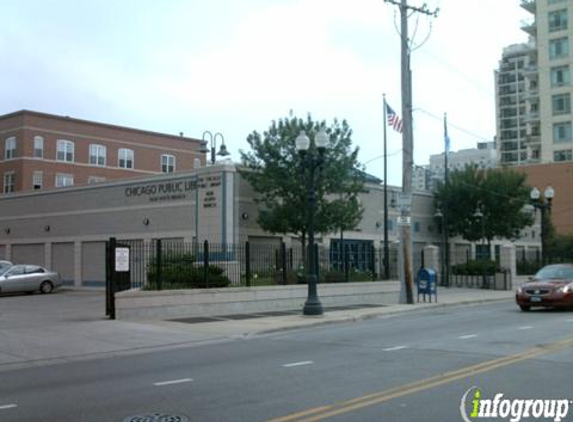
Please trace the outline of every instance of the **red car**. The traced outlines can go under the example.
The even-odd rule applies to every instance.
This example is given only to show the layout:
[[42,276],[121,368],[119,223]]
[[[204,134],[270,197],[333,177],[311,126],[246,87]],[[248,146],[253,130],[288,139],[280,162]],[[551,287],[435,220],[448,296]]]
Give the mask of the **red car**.
[[539,270],[531,280],[521,285],[516,292],[516,302],[522,311],[528,311],[533,307],[564,307],[573,308],[573,264],[555,264],[548,265]]

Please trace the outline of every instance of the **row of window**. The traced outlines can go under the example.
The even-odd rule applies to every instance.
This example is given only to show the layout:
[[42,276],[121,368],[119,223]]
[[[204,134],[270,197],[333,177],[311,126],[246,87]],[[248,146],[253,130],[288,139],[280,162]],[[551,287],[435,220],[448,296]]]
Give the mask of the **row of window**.
[[[8,172],[4,174],[3,193],[11,193],[15,191],[15,172]],[[55,187],[65,187],[74,185],[74,176],[67,174],[56,174],[55,179]],[[44,185],[44,175],[42,171],[34,171],[32,178],[32,186],[34,190],[42,189]],[[97,176],[90,176],[88,179],[88,184],[93,184],[105,181],[105,178]]]
[[[59,139],[56,145],[56,161],[75,163],[75,143],[69,140]],[[89,149],[89,164],[104,167],[107,165],[107,147],[99,144],[90,144]],[[125,169],[134,169],[134,150],[125,148],[118,148],[118,162],[117,167]],[[160,161],[160,168],[163,173],[171,173],[175,171],[176,165],[175,155],[163,154]],[[5,159],[12,159],[16,157],[16,153],[17,141],[14,135],[5,139]],[[44,158],[44,139],[40,136],[35,136],[33,140],[34,150],[34,158]]]

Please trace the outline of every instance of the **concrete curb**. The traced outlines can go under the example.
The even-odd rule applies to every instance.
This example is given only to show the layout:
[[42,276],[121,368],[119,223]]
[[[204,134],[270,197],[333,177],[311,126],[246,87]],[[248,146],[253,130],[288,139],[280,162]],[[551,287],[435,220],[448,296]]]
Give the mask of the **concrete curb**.
[[[509,297],[507,298],[492,298],[468,299],[457,302],[435,303],[428,303],[423,307],[416,307],[416,304],[411,305],[401,304],[399,308],[390,309],[393,306],[389,306],[383,310],[375,311],[370,311],[360,315],[349,315],[347,316],[341,315],[329,320],[324,320],[323,317],[305,317],[308,318],[317,318],[314,321],[306,320],[299,323],[277,328],[258,330],[244,333],[243,336],[252,336],[270,334],[299,329],[332,325],[339,323],[358,322],[365,320],[378,319],[382,319],[386,317],[392,317],[401,314],[428,311],[432,309],[436,309],[469,305],[477,305],[481,303],[487,303],[509,301],[513,299]],[[348,311],[339,311],[343,313]]]

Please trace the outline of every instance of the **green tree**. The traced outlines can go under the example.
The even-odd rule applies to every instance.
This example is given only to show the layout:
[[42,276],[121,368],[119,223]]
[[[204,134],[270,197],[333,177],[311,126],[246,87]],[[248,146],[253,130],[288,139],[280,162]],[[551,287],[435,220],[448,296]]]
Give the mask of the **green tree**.
[[[341,228],[346,229],[354,228],[362,218],[363,208],[357,198],[364,188],[364,175],[357,160],[358,148],[352,148],[351,131],[346,121],[340,122],[336,120],[328,127],[325,122],[315,122],[309,114],[306,120],[294,117],[285,118],[273,121],[268,130],[262,133],[254,131],[246,139],[252,151],[246,152],[240,151],[243,168],[240,173],[250,184],[257,194],[255,201],[259,204],[258,224],[265,230],[275,234],[293,233],[300,236],[304,247],[308,231],[307,223],[308,193],[306,181],[309,173],[303,174],[302,160],[295,146],[295,139],[303,129],[311,140],[320,129],[324,127],[330,139],[324,153],[324,160],[317,177],[315,232],[324,234],[333,232]],[[311,142],[311,152],[314,147]]]
[[[453,236],[458,235],[469,241],[478,241],[485,238],[489,244],[496,237],[500,238],[515,239],[519,237],[522,230],[533,223],[532,212],[525,207],[529,202],[529,195],[530,189],[526,184],[526,176],[511,169],[480,169],[475,165],[469,165],[463,170],[456,170],[451,173],[447,187],[443,182],[439,183],[435,195],[435,206],[444,214],[449,235]],[[474,216],[478,208],[481,212],[482,218]]]

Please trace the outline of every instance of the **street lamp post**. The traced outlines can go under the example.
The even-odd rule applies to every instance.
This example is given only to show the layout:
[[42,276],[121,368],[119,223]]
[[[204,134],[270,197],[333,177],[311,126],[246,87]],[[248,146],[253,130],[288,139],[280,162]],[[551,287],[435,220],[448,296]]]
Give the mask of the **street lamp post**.
[[448,280],[447,259],[447,241],[445,223],[445,216],[439,208],[436,211],[434,216],[439,220],[440,227],[441,240],[440,255],[441,279],[441,286],[448,286],[449,282]]
[[553,188],[551,186],[547,186],[543,193],[543,198],[539,189],[535,187],[532,188],[530,192],[531,203],[535,209],[540,209],[541,215],[541,262],[543,267],[546,263],[547,242],[546,212],[551,213],[552,202],[555,193]]
[[308,261],[306,279],[308,286],[308,296],[303,309],[303,315],[323,315],[323,308],[318,296],[317,289],[317,273],[315,252],[314,245],[314,226],[316,202],[316,177],[324,162],[324,155],[328,140],[328,135],[323,127],[314,137],[314,149],[310,148],[310,140],[303,130],[296,139],[296,148],[300,155],[301,159],[301,170],[306,179],[308,195],[307,214],[308,248]]
[[[485,216],[482,210],[483,206],[479,203],[473,215],[475,218],[480,220],[481,226],[481,233],[482,249],[480,255],[481,266],[482,272],[482,288],[488,288],[489,285],[486,274],[485,261],[486,256],[485,255]],[[486,257],[489,259],[489,252]],[[477,259],[477,253],[476,256]]]
[[[216,160],[216,155],[222,156],[226,156],[230,155],[224,142],[224,138],[222,134],[218,132],[213,135],[210,131],[204,131],[203,134],[202,139],[204,142],[200,151],[200,152],[205,153],[210,152],[210,158],[211,164],[215,164]],[[216,147],[217,137],[220,137],[221,141],[221,145],[219,150],[216,154]],[[207,149],[206,135],[209,135],[210,149]]]

